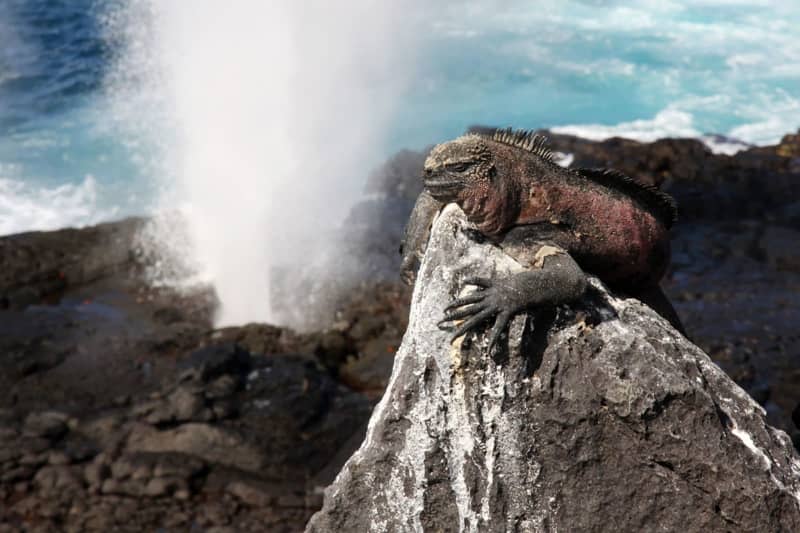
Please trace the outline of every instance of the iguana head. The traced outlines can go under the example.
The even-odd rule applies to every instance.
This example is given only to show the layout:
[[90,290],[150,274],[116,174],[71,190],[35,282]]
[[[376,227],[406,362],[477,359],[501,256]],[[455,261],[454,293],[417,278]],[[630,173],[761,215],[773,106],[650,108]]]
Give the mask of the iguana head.
[[475,134],[468,134],[454,140],[435,146],[425,161],[423,177],[425,187],[434,198],[444,203],[457,203],[472,222],[476,224],[481,231],[487,234],[496,234],[502,232],[516,216],[513,208],[518,202],[513,199],[514,190],[513,180],[499,172],[496,159],[498,155],[492,141]]
[[424,165],[424,183],[426,188],[435,199],[445,202],[452,202],[457,200],[465,189],[484,188],[490,185],[496,172],[493,162],[493,155],[486,143],[479,137],[475,135],[466,135],[457,139],[435,146],[427,158]]

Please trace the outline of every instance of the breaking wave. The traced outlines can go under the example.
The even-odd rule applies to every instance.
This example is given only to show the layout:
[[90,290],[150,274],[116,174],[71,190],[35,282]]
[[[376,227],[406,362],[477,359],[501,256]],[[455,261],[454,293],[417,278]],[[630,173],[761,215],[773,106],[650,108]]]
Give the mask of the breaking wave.
[[555,133],[572,135],[592,140],[600,141],[615,137],[627,138],[643,142],[651,142],[664,138],[696,138],[703,142],[713,153],[731,155],[755,146],[759,137],[767,136],[769,143],[773,143],[787,131],[784,124],[776,125],[772,123],[762,126],[758,124],[736,127],[729,135],[713,134],[703,134],[695,127],[694,118],[690,112],[668,109],[658,113],[654,118],[624,122],[614,125],[588,124],[557,126],[549,129]]
[[52,187],[35,186],[13,179],[0,177],[0,235],[39,230],[51,230],[67,227],[78,227],[95,224],[115,218],[120,214],[117,207],[100,207],[98,199],[98,184],[94,177],[87,175],[82,182],[75,184],[65,184]]

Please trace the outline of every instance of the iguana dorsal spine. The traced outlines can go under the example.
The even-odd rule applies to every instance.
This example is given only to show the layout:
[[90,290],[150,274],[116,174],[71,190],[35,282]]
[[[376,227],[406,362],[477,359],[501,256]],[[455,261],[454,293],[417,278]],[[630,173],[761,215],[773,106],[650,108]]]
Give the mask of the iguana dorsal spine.
[[[669,228],[677,221],[677,205],[672,197],[655,186],[643,183],[616,170],[604,168],[574,168],[569,170],[576,174],[601,185],[620,192],[639,202],[656,216]],[[538,133],[534,130],[503,128],[494,129],[479,127],[471,127],[468,133],[529,152],[555,165],[552,151],[547,145],[547,137]]]

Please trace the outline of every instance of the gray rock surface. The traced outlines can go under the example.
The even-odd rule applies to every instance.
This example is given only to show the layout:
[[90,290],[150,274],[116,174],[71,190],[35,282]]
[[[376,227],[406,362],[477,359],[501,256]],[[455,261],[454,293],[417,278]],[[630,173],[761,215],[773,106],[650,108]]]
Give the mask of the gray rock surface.
[[522,268],[497,248],[470,239],[459,210],[450,206],[436,221],[414,293],[408,329],[399,349],[387,391],[372,415],[365,440],[326,492],[323,509],[310,520],[307,532],[396,531],[800,531],[800,461],[787,434],[765,424],[765,411],[702,352],[650,309],[635,300],[616,298],[595,279],[585,299],[572,307],[517,317],[511,325],[508,344],[487,357],[482,336],[462,338],[451,344],[448,333],[436,328],[444,307],[455,297],[465,276],[483,276]]

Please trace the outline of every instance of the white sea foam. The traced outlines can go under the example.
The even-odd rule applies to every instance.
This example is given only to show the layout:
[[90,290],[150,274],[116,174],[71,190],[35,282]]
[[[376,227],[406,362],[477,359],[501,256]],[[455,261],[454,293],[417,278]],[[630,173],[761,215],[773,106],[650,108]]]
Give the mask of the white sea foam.
[[[709,134],[703,135],[694,127],[694,117],[690,112],[673,109],[667,109],[660,112],[652,119],[637,120],[611,125],[592,124],[557,126],[549,129],[555,133],[573,135],[591,140],[600,141],[615,137],[627,138],[643,142],[651,142],[664,138],[698,138],[715,154],[733,155],[754,146],[758,140],[774,142],[776,133],[787,131],[788,121],[777,118],[760,123],[738,127],[731,131],[731,136]],[[756,139],[750,142],[742,139]]]
[[570,166],[574,160],[574,154],[570,153],[566,153],[555,151],[554,150],[553,155],[554,159],[557,164],[565,168]]
[[792,113],[791,115],[782,114],[780,110],[776,110],[775,115],[756,122],[746,124],[733,128],[730,133],[731,136],[747,140],[758,145],[767,145],[777,143],[782,136],[797,130],[799,125]]
[[743,150],[746,150],[753,147],[753,144],[736,139],[718,135],[705,135],[699,138],[712,152],[716,154],[733,155]]
[[613,137],[623,137],[638,140],[644,142],[651,142],[661,138],[670,137],[698,137],[701,133],[694,127],[693,117],[690,113],[672,109],[667,109],[660,112],[652,119],[643,119],[624,122],[614,125],[590,124],[558,126],[550,129],[555,133],[573,135],[593,140],[603,140]]
[[102,208],[98,202],[98,184],[94,177],[87,175],[82,182],[77,184],[66,184],[53,187],[34,187],[15,179],[0,177],[0,235],[4,235],[26,231],[51,230],[69,226],[81,226],[90,225],[113,218],[118,215],[118,207]]

